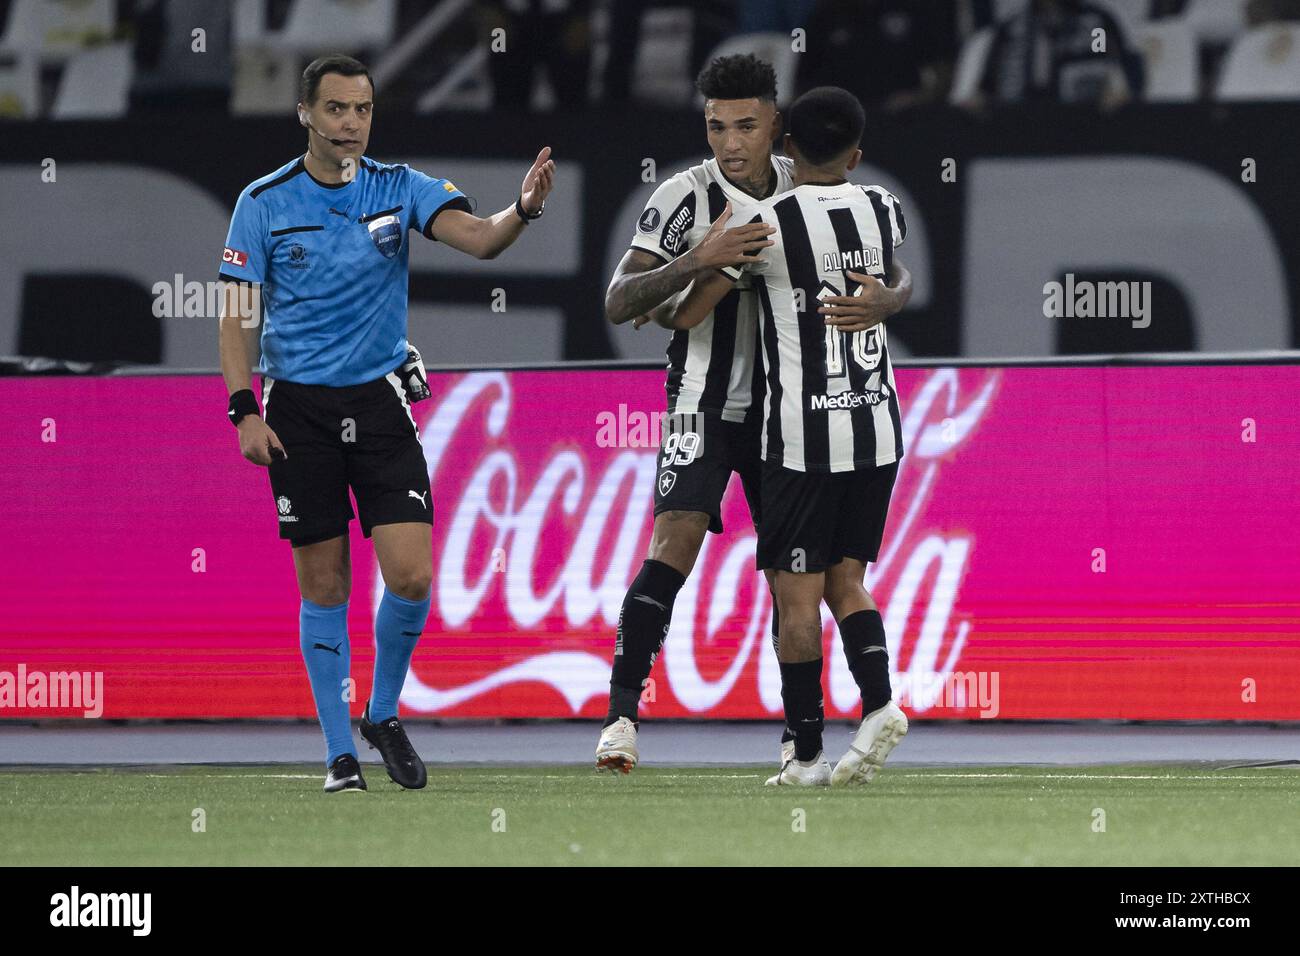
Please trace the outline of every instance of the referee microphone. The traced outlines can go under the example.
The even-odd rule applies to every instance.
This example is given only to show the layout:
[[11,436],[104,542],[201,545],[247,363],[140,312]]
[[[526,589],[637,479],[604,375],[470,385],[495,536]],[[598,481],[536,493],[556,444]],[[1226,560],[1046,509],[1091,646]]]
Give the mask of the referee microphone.
[[299,109],[298,114],[300,124],[312,131],[312,132],[336,146],[344,145],[345,140],[335,139],[325,136],[315,129],[308,119],[306,111]]

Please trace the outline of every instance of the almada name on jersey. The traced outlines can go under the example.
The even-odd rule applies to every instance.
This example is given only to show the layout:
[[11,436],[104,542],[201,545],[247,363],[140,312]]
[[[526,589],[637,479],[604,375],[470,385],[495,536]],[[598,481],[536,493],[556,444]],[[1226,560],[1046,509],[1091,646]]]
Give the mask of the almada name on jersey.
[[831,273],[839,271],[850,270],[864,273],[881,270],[881,252],[879,248],[873,247],[828,252],[823,257],[823,272]]
[[765,222],[776,227],[772,246],[763,248],[743,270],[728,267],[721,270],[734,279],[750,274],[757,296],[767,394],[764,408],[763,457],[785,468],[803,472],[841,472],[880,467],[900,460],[903,454],[900,412],[884,323],[854,334],[826,325],[817,308],[820,296],[854,295],[859,285],[848,277],[849,270],[889,280],[894,250],[906,236],[906,223],[898,200],[883,187],[846,184],[807,184],[743,209],[732,206],[737,222]]

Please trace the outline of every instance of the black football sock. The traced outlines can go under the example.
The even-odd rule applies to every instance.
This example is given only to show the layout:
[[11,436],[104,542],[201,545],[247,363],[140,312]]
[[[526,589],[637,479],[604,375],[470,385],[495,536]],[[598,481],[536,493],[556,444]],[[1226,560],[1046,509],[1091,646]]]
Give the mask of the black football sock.
[[638,719],[638,710],[640,697],[643,692],[642,688],[632,688],[622,687],[611,681],[610,686],[609,708],[603,726],[608,726],[622,717],[626,716],[635,723]]
[[823,661],[818,658],[812,661],[793,663],[781,663],[782,692],[787,728],[793,731],[796,759],[806,761],[814,759],[823,749],[822,737],[824,724],[823,699],[821,681]]
[[[779,662],[779,612],[775,600],[775,596],[773,593],[771,636],[773,651],[777,656]],[[791,731],[788,725],[783,727],[781,742],[783,744],[794,740],[794,735]]]
[[682,574],[664,562],[646,559],[627,593],[620,611],[611,679],[610,705],[605,722],[605,727],[624,716],[636,723],[641,692],[669,628],[673,603],[686,578]]
[[882,618],[878,610],[862,610],[846,616],[839,624],[842,641],[849,668],[860,690],[863,717],[887,704],[892,696],[889,672],[889,661]]

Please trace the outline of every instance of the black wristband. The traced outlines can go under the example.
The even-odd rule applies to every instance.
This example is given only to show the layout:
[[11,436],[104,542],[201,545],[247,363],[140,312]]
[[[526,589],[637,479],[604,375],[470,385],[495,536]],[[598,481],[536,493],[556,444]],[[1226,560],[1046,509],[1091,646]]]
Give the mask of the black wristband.
[[545,201],[535,214],[530,214],[525,211],[522,205],[522,196],[516,199],[515,209],[517,214],[526,222],[530,222],[541,217],[544,211]]
[[228,409],[228,416],[233,425],[237,426],[242,418],[248,415],[256,416],[260,414],[256,398],[251,389],[245,389],[234,392],[230,397]]

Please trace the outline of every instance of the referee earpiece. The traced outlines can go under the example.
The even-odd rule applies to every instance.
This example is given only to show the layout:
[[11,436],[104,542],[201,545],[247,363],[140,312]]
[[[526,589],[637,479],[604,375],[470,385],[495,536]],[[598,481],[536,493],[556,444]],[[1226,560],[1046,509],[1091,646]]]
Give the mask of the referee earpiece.
[[341,146],[344,141],[327,137],[322,134],[312,126],[308,118],[307,111],[301,108],[297,110],[300,123],[303,127],[307,128],[335,146]]

